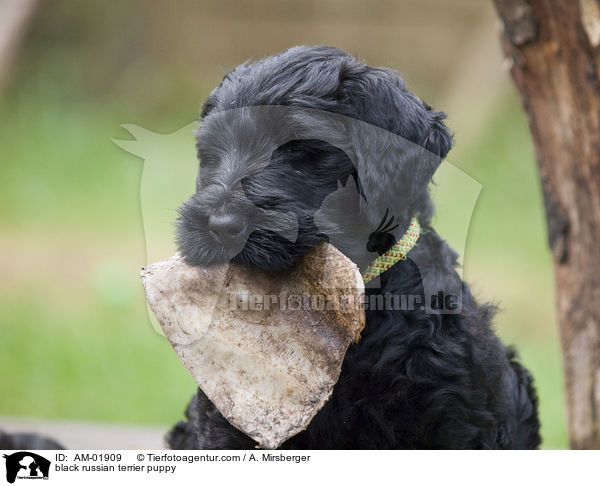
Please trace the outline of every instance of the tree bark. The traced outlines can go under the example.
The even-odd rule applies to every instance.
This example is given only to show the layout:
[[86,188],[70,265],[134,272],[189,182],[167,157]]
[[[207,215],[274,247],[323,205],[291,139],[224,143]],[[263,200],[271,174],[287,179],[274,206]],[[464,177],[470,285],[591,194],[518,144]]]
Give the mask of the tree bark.
[[554,263],[558,316],[563,354],[570,444],[572,448],[600,448],[600,127],[600,90],[599,67],[600,45],[600,5],[597,0],[493,0],[504,27],[502,38],[504,52],[511,65],[511,74],[521,96],[532,134],[542,186],[547,219],[549,241]]

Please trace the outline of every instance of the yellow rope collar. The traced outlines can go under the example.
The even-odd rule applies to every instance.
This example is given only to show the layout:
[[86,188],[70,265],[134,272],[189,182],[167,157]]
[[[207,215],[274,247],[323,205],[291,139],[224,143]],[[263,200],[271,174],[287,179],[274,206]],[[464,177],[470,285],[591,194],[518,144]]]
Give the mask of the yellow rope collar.
[[409,252],[416,244],[421,232],[421,227],[416,217],[413,217],[407,230],[401,239],[394,244],[391,248],[372,262],[363,273],[363,282],[366,284],[383,273],[401,260],[405,260]]

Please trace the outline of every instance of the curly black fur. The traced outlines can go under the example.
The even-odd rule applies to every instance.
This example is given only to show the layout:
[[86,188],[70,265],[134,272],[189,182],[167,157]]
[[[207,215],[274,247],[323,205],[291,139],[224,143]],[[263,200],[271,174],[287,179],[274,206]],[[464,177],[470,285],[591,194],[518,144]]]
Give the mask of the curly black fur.
[[[196,194],[181,207],[178,234],[179,249],[189,263],[203,265],[230,259],[269,270],[285,271],[317,243],[328,239],[363,268],[374,253],[383,253],[404,233],[412,217],[417,215],[424,231],[409,259],[395,265],[381,276],[379,284],[367,285],[367,296],[407,295],[427,297],[423,281],[433,282],[438,288],[458,292],[461,306],[458,313],[433,312],[421,305],[414,308],[367,310],[367,323],[359,343],[349,348],[333,395],[306,430],[286,441],[282,448],[487,448],[535,449],[540,442],[536,395],[530,374],[517,362],[514,351],[504,347],[489,327],[494,308],[478,304],[455,271],[457,256],[429,225],[433,209],[426,187],[439,163],[451,148],[452,138],[443,122],[445,117],[408,92],[400,76],[392,70],[367,66],[338,49],[327,47],[297,47],[252,64],[243,64],[230,73],[209,97],[202,112],[203,125],[198,134],[198,150],[201,161]],[[274,149],[267,164],[253,168],[250,156],[240,156],[242,144],[256,145],[261,136],[252,125],[232,118],[228,124],[218,117],[232,109],[264,105],[280,105],[322,110],[375,125],[435,155],[402,159],[374,157],[359,178],[356,165],[341,147],[312,137],[288,141]],[[257,443],[230,425],[200,390],[186,409],[187,420],[177,424],[167,437],[171,448],[253,448]],[[296,215],[299,235],[293,243],[277,232],[281,230],[249,224],[256,208]],[[224,213],[242,215],[238,241],[225,246],[210,228],[210,216]],[[357,186],[355,199],[331,204],[318,225],[315,216],[330,195],[352,183]],[[403,177],[389,177],[399,171]]]
[[8,433],[0,430],[0,450],[22,450],[26,449],[33,450],[59,450],[64,448],[61,444],[54,440],[34,433]]

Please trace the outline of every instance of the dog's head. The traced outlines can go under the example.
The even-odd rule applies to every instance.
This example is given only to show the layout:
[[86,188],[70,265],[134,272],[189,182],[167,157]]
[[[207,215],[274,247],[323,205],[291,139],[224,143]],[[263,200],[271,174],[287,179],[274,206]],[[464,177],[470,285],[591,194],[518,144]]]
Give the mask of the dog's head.
[[203,265],[231,260],[268,269],[281,269],[291,267],[301,255],[321,241],[328,240],[361,266],[367,264],[371,254],[383,252],[401,236],[413,215],[428,219],[431,212],[427,186],[434,172],[451,147],[452,138],[443,123],[444,113],[434,111],[407,90],[400,76],[394,71],[366,66],[339,49],[327,47],[297,47],[252,64],[246,63],[229,73],[208,98],[202,112],[202,124],[197,133],[197,146],[200,163],[195,194],[181,207],[178,228],[178,246],[187,263]]

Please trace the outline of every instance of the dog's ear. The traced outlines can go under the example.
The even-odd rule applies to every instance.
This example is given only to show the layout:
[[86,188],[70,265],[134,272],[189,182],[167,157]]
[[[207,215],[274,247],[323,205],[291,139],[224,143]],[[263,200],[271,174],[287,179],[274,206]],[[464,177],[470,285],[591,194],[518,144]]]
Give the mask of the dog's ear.
[[432,107],[407,90],[404,82],[399,73],[390,69],[370,67],[351,58],[341,62],[338,75],[339,85],[335,94],[339,101],[352,107],[352,116],[358,119],[382,128],[425,148],[438,156],[441,161],[452,147],[453,137],[444,123],[446,116],[445,112],[432,110]]
[[424,133],[422,139],[417,144],[422,147],[428,152],[422,154],[422,161],[414,161],[412,169],[417,177],[416,182],[422,186],[426,186],[429,182],[442,161],[451,149],[453,144],[453,137],[443,121],[446,119],[446,113],[432,110],[429,105],[422,103],[426,110],[423,115],[425,124]]
[[212,96],[209,96],[205,102],[204,103],[201,110],[201,118],[204,118],[214,109],[215,105],[214,100]]
[[434,110],[408,91],[400,75],[389,69],[369,67],[351,58],[342,64],[339,73],[339,85],[336,95],[339,102],[350,108],[350,116],[379,128],[374,130],[362,129],[353,134],[356,160],[363,166],[358,168],[360,181],[365,190],[367,200],[374,220],[380,219],[386,210],[396,214],[419,211],[419,205],[427,191],[428,184],[437,168],[452,147],[452,136],[444,124],[445,114]]
[[423,103],[423,105],[430,115],[429,121],[430,127],[429,133],[422,144],[426,149],[435,154],[442,160],[446,158],[446,156],[452,147],[454,140],[444,121],[446,118],[446,114],[442,111],[434,111],[427,103]]
[[423,144],[424,147],[431,152],[439,156],[440,160],[445,158],[452,147],[453,143],[453,137],[446,126],[444,122],[446,118],[446,113],[441,111],[433,111],[429,105],[423,103],[425,107],[431,115],[430,120],[431,129]]

